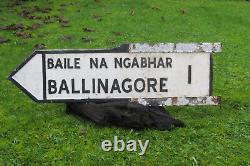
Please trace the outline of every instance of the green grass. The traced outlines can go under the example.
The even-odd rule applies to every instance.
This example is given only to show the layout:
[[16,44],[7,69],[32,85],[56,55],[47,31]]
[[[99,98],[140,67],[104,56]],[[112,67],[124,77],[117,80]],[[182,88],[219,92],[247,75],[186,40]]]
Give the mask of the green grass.
[[[207,1],[192,0],[188,1],[152,0],[138,1],[128,0],[121,2],[113,0],[96,2],[91,0],[75,2],[71,5],[66,5],[63,12],[59,11],[62,3],[69,4],[67,0],[26,1],[20,6],[8,8],[8,0],[0,0],[0,26],[16,23],[22,23],[28,26],[41,21],[38,20],[28,20],[17,15],[24,8],[30,8],[36,5],[43,7],[49,6],[53,9],[49,14],[37,12],[33,14],[39,16],[54,15],[62,15],[69,20],[70,27],[61,28],[58,22],[47,24],[36,30],[30,30],[33,37],[29,39],[23,39],[14,35],[12,31],[0,30],[0,37],[8,38],[12,41],[0,45],[0,165],[10,164],[39,165],[43,164],[50,165],[130,165],[250,165],[250,75],[250,2],[242,1],[211,0]],[[187,126],[170,132],[151,130],[138,131],[113,127],[101,127],[87,121],[81,120],[65,113],[65,106],[61,104],[37,104],[24,94],[7,79],[8,75],[34,50],[34,44],[44,43],[48,49],[63,48],[111,48],[127,42],[223,42],[223,53],[215,55],[214,76],[214,94],[222,96],[222,107],[205,106],[201,107],[166,107],[171,114],[185,122]],[[113,139],[114,135],[125,140],[134,139],[150,140],[149,146],[144,157],[132,152],[104,152],[101,148],[101,141],[107,139]],[[60,40],[63,35],[70,35],[73,39],[69,41]],[[83,32],[82,27],[94,28],[96,32]],[[93,42],[83,42],[82,37],[92,38]],[[92,16],[101,16],[103,21],[98,21]],[[112,32],[123,32],[124,34],[117,36]],[[159,10],[151,9],[158,6]]]

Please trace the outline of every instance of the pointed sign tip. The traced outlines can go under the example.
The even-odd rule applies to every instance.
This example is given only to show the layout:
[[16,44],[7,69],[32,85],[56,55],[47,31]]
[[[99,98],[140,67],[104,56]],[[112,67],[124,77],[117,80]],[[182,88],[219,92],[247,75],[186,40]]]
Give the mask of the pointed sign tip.
[[9,75],[8,79],[12,82],[25,93],[29,96],[35,101],[43,100],[43,87],[42,62],[42,58],[41,54],[37,54],[37,52],[33,52],[33,54],[27,59],[15,70]]
[[18,82],[14,79],[14,75],[17,74],[13,72],[12,74],[11,72],[11,74],[8,78],[12,83],[20,89],[28,96],[35,102],[39,102],[42,100],[40,100],[35,96],[25,89],[25,87],[24,87]]

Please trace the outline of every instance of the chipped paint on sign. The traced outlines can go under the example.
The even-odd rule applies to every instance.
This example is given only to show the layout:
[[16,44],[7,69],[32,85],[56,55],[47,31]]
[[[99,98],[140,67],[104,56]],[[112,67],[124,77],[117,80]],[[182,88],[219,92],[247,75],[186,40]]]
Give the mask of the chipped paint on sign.
[[134,53],[139,53],[137,52],[145,53],[154,52],[154,53],[158,52],[167,53],[188,53],[203,52],[210,53],[221,52],[221,44],[219,43],[175,43],[161,43],[155,44],[139,43],[135,43],[133,44],[129,44],[129,52]]
[[133,43],[131,44],[124,44],[119,47],[111,49],[98,49],[88,50],[84,49],[74,50],[46,50],[36,51],[14,71],[10,74],[9,79],[34,100],[40,102],[82,102],[111,100],[125,100],[139,103],[143,105],[158,105],[162,106],[179,105],[218,105],[220,102],[220,97],[212,96],[212,56],[214,52],[221,52],[221,43],[167,43],[149,44]]
[[131,102],[135,102],[141,104],[145,106],[175,106],[180,105],[178,106],[196,105],[219,105],[221,100],[221,97],[219,96],[208,96],[204,97],[171,97],[159,99],[149,99],[135,98],[130,100]]

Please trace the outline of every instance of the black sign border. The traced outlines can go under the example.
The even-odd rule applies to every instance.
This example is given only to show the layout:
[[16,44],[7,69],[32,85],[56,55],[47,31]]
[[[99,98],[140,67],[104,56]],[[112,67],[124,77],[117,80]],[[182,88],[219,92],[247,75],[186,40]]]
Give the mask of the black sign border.
[[[108,98],[102,99],[59,99],[47,100],[46,95],[46,80],[45,59],[45,54],[57,54],[78,53],[128,53],[130,52],[129,48],[129,44],[123,44],[118,47],[111,49],[85,49],[87,50],[81,49],[72,49],[52,50],[37,50],[35,51],[9,75],[8,79],[19,88],[34,101],[40,103],[68,103],[72,102],[83,103],[93,102],[97,103],[108,102],[113,101],[111,102],[118,101],[131,101],[131,98],[116,98],[106,99]],[[42,63],[43,63],[42,67],[43,77],[43,100],[39,100],[32,94],[27,90],[20,84],[15,80],[12,77],[25,65],[37,54],[42,54]],[[213,75],[213,55],[214,54],[210,53],[210,60],[209,87],[209,97],[210,95],[211,97],[213,88],[212,89]],[[150,99],[156,99],[157,101],[157,98],[147,98]]]

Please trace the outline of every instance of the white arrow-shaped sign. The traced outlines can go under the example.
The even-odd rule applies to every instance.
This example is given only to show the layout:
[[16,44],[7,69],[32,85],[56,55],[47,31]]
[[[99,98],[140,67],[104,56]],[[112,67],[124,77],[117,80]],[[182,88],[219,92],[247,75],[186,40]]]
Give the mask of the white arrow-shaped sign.
[[48,50],[36,51],[11,74],[9,78],[35,101],[44,102],[63,102],[86,101],[93,100],[97,101],[104,100],[124,100],[135,101],[145,105],[215,105],[219,104],[220,98],[215,96],[211,96],[212,90],[212,53],[222,51],[219,43],[179,43],[177,44],[171,43],[165,44],[157,44],[153,45],[145,44],[126,44],[114,49],[84,50]]

